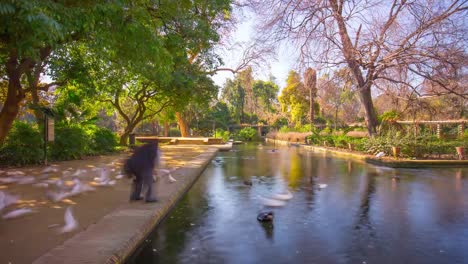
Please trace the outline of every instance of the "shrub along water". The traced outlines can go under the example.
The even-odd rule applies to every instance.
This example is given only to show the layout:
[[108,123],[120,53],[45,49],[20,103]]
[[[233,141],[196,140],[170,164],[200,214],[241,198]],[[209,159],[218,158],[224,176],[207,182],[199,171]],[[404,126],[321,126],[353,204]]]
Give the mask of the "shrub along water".
[[257,130],[254,129],[249,127],[247,127],[240,130],[237,135],[237,139],[244,141],[253,141],[258,140],[258,137]]
[[[111,130],[93,125],[70,125],[62,123],[58,123],[55,128],[55,141],[48,144],[48,160],[63,160],[78,159],[90,155],[96,155],[108,153],[115,151],[118,144],[117,137]],[[0,164],[5,165],[15,165],[38,164],[43,162],[43,136],[38,126],[18,121],[14,125],[4,144],[0,149]]]
[[468,147],[468,142],[467,138],[460,139],[442,140],[431,134],[423,134],[415,136],[409,133],[405,133],[395,130],[390,130],[383,135],[366,138],[357,138],[343,135],[320,133],[315,133],[307,138],[309,144],[342,148],[348,148],[349,143],[354,144],[354,149],[365,152],[372,155],[381,152],[391,155],[392,151],[392,147],[400,147],[401,151],[401,157],[410,158],[440,158],[443,156],[452,155],[455,159],[455,147]]

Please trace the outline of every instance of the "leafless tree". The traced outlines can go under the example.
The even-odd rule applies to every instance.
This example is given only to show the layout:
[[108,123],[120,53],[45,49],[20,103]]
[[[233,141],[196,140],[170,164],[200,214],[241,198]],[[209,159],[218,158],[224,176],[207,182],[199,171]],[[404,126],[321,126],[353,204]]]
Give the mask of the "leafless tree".
[[275,45],[287,41],[295,44],[299,48],[301,63],[313,63],[321,67],[334,67],[344,63],[349,67],[356,81],[361,102],[365,110],[367,127],[370,134],[376,134],[377,120],[372,99],[372,89],[379,80],[404,83],[400,80],[396,79],[389,73],[396,70],[403,70],[414,76],[413,82],[403,84],[413,87],[417,87],[416,83],[425,80],[436,83],[447,92],[466,97],[466,91],[462,93],[452,86],[440,81],[434,71],[438,65],[453,66],[459,65],[457,58],[464,57],[467,43],[466,34],[467,0],[428,0],[424,1],[398,0],[389,1],[371,0],[255,0],[250,5],[261,19],[260,36],[264,43]]

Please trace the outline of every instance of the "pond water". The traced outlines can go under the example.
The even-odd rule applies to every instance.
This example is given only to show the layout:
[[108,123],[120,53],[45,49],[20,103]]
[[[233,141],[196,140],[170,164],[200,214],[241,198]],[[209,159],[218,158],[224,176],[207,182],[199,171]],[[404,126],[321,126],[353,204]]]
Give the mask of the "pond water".
[[[306,151],[296,147],[282,148],[273,152],[271,146],[244,145],[231,152],[221,152],[207,168],[193,187],[148,239],[130,263],[468,263],[468,169],[389,169]],[[284,206],[272,208],[264,205],[265,199],[285,191],[289,189],[293,196]],[[274,211],[273,223],[262,223],[256,220],[258,212]],[[252,186],[244,184],[244,180],[251,180]]]

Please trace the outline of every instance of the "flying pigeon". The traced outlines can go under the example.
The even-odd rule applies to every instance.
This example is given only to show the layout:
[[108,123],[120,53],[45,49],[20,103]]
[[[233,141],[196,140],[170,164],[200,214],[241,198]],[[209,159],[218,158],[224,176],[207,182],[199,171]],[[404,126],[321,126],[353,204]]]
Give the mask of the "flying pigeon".
[[72,213],[71,207],[68,207],[66,211],[65,212],[64,218],[65,224],[60,230],[60,233],[65,233],[70,232],[74,230],[78,227],[78,223],[74,217]]

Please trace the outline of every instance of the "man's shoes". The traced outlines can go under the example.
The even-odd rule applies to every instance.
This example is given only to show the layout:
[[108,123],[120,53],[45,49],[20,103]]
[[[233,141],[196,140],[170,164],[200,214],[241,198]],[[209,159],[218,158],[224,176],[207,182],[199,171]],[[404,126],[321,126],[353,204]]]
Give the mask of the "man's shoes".
[[152,203],[157,202],[159,201],[155,198],[148,198],[150,199],[145,199],[146,204],[147,203]]

